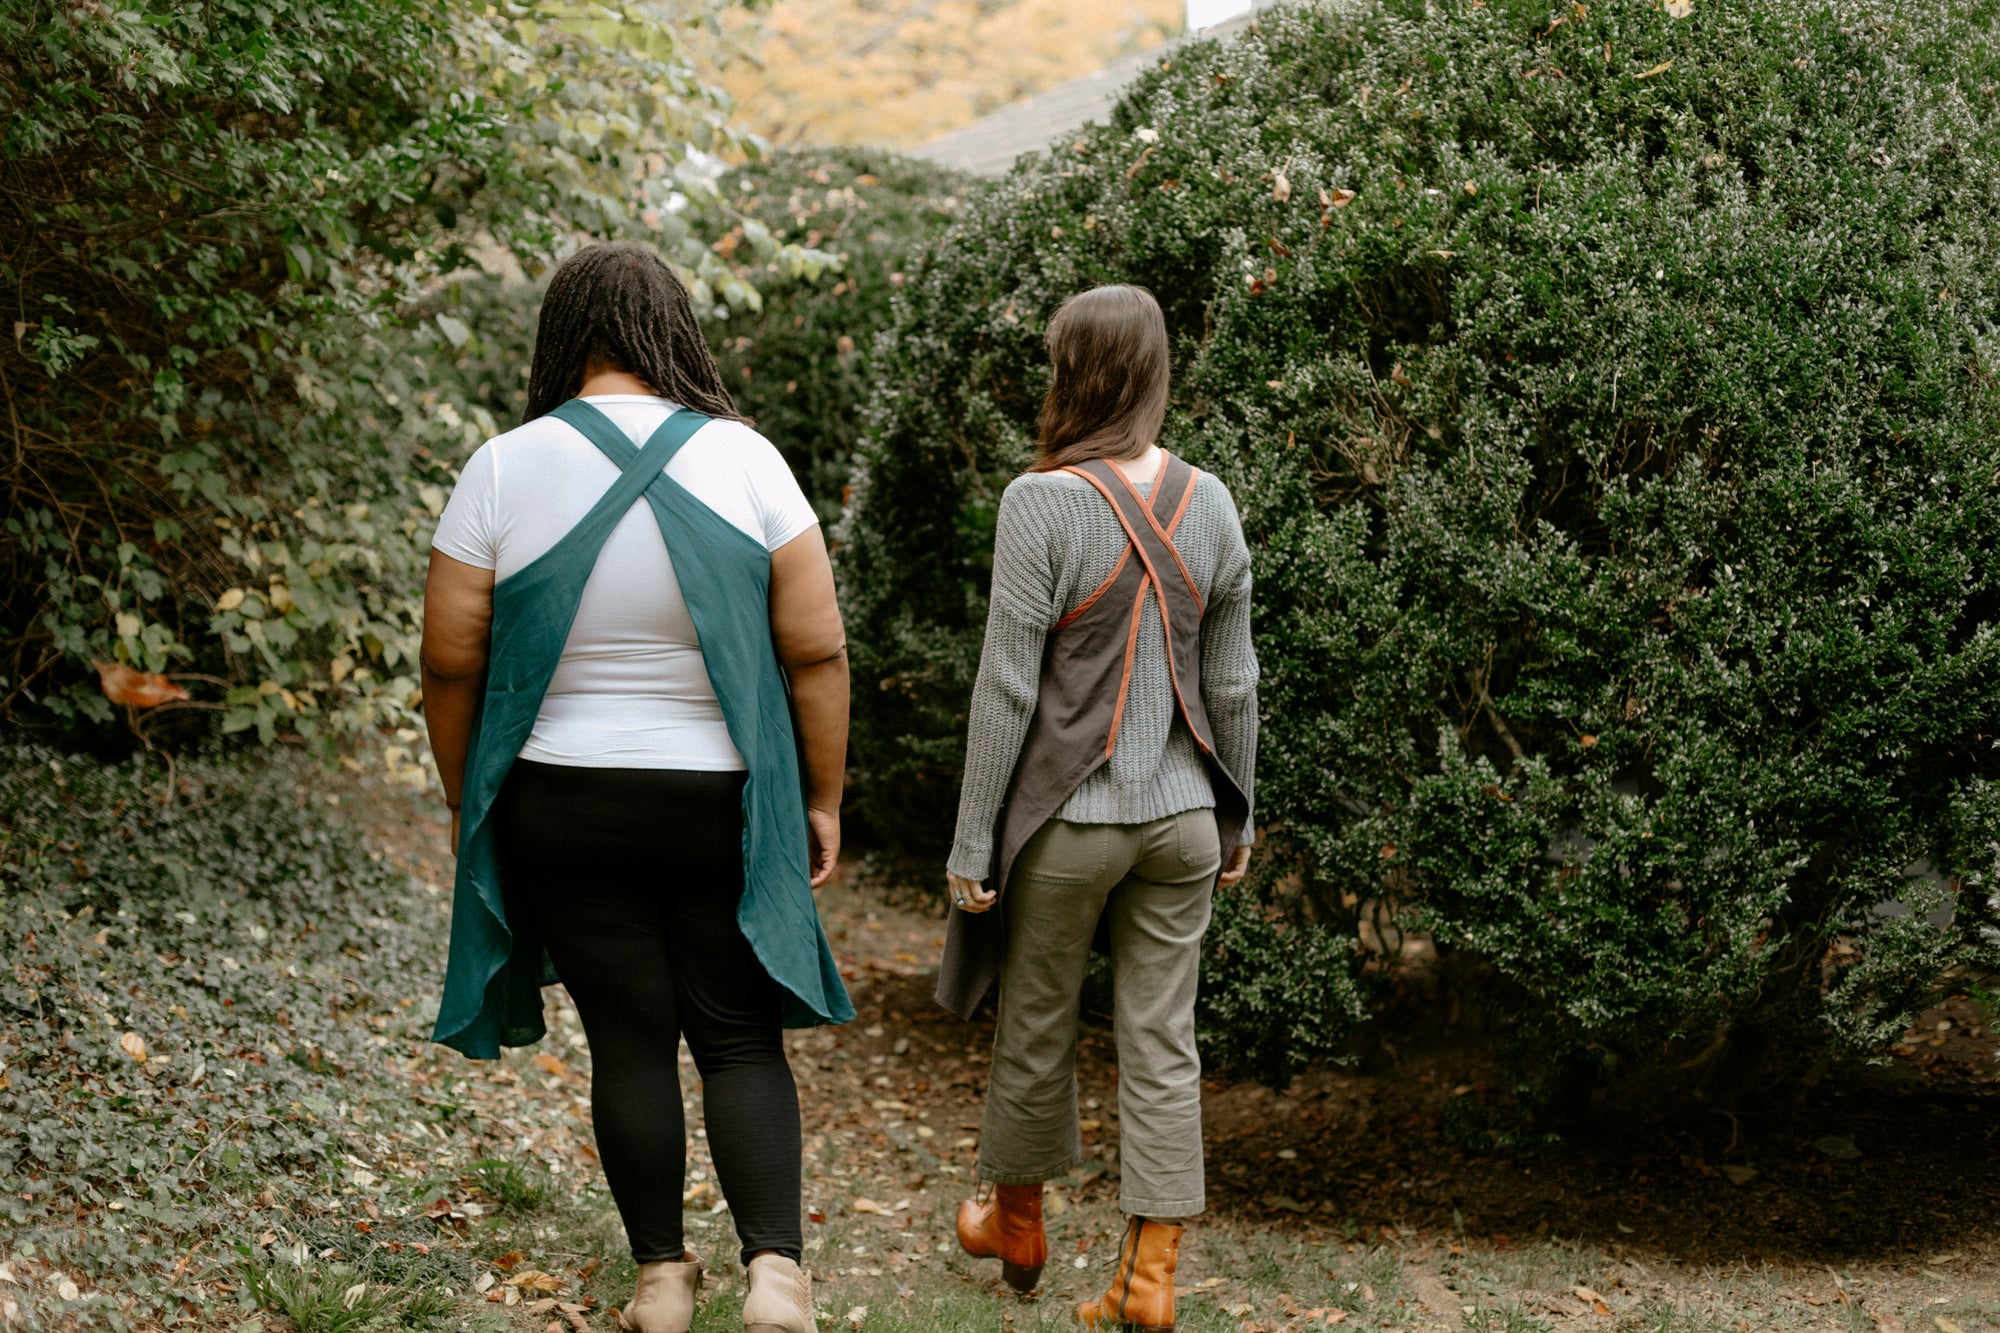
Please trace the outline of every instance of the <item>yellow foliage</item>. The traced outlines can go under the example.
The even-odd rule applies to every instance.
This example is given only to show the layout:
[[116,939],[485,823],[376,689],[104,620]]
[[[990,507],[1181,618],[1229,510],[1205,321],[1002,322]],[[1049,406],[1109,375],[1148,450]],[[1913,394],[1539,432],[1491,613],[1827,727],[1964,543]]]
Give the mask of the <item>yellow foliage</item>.
[[1094,71],[1123,54],[1156,46],[1181,28],[1182,0],[834,0],[778,0],[764,12],[730,11],[724,18],[724,38],[710,55],[722,68],[711,72],[737,101],[735,123],[778,144],[915,146],[1014,101]]

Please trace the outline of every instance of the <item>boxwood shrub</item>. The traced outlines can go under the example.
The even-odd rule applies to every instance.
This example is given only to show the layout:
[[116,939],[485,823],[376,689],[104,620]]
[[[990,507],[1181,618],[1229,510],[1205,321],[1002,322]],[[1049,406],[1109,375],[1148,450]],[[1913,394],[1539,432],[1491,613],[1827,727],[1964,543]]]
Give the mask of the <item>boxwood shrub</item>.
[[1109,116],[1023,163],[910,271],[897,318],[882,339],[839,563],[856,661],[856,799],[876,830],[930,857],[948,842],[1000,491],[1029,459],[1047,316],[1071,292],[1110,280],[1143,283],[1162,299],[1176,344],[1176,397],[1163,442],[1232,486],[1255,553],[1264,721],[1257,804],[1268,852],[1214,934],[1205,1021],[1212,1051],[1277,1073],[1334,1046],[1357,1014],[1358,913],[1390,911],[1493,985],[1540,1052],[1588,1075],[1677,1046],[1678,1058],[1761,1048],[1875,1052],[1951,968],[1985,960],[2000,837],[2000,399],[2000,138],[1994,6],[1917,0],[1391,2],[1269,12],[1240,40],[1180,47],[1139,80]]

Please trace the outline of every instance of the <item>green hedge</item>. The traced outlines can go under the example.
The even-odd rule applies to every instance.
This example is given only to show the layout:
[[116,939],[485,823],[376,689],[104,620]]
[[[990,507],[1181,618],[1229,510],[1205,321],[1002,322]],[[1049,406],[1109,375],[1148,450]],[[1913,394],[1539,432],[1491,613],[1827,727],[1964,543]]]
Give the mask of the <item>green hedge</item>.
[[[1878,1050],[1950,965],[1992,957],[1978,932],[2000,873],[2000,399],[2000,101],[1992,3],[1696,1],[1690,17],[1641,0],[1569,5],[1449,2],[1274,10],[1236,42],[1179,48],[1139,80],[1109,116],[1022,166],[912,269],[898,318],[884,337],[840,565],[856,662],[856,798],[877,830],[931,857],[947,844],[1000,490],[1029,458],[1046,319],[1064,297],[1095,282],[1137,281],[1161,297],[1176,344],[1176,400],[1163,441],[1233,487],[1255,555],[1263,711],[1258,814],[1272,846],[1219,936],[1205,1015],[1212,1050],[1275,1071],[1334,1047],[1355,1015],[1356,914],[1380,902],[1487,967],[1522,1022],[1587,1071],[1727,1032],[1849,1052]],[[1300,1003],[1281,1026],[1264,997],[1294,986]],[[1348,978],[1326,981],[1329,946]]]
[[[468,443],[490,433],[518,386],[459,382],[458,358],[520,337],[518,310],[497,330],[468,318],[508,294],[481,270],[539,269],[582,236],[644,236],[680,267],[705,310],[756,304],[756,293],[686,217],[714,184],[688,161],[688,145],[753,155],[759,147],[727,126],[727,98],[700,82],[675,33],[726,0],[675,13],[407,0],[277,0],[257,6],[146,0],[110,7],[25,0],[0,15],[0,283],[13,321],[0,358],[0,718],[52,732],[127,726],[98,690],[94,661],[178,675],[194,697],[142,718],[157,733],[212,709],[229,731],[354,732],[413,721],[416,602],[430,524]],[[774,245],[757,257],[781,270],[822,268],[826,257]]]
[[782,151],[732,170],[721,179],[716,199],[701,215],[702,230],[720,236],[714,248],[732,260],[750,259],[753,245],[787,243],[837,256],[837,266],[806,271],[770,263],[746,267],[762,299],[708,325],[709,339],[738,405],[785,454],[829,525],[840,516],[873,371],[872,336],[889,322],[906,263],[960,214],[970,182],[946,169],[881,151],[837,148]]

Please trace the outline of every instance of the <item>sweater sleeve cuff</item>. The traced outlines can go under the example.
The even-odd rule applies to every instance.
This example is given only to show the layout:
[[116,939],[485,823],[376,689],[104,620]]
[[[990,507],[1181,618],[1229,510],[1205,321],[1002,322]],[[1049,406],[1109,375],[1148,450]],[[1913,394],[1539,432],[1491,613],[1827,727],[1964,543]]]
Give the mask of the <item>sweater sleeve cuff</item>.
[[949,872],[969,880],[984,881],[991,872],[991,848],[984,849],[967,847],[962,844],[955,844],[945,866]]

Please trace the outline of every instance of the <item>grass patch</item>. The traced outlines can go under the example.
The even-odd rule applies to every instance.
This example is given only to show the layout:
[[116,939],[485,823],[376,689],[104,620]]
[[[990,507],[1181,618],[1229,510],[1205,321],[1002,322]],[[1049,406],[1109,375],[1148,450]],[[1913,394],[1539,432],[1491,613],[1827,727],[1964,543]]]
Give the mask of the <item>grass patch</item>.
[[545,1182],[536,1180],[516,1161],[497,1158],[484,1158],[472,1164],[470,1174],[480,1191],[502,1209],[515,1214],[533,1213],[545,1207],[549,1201],[549,1190]]

